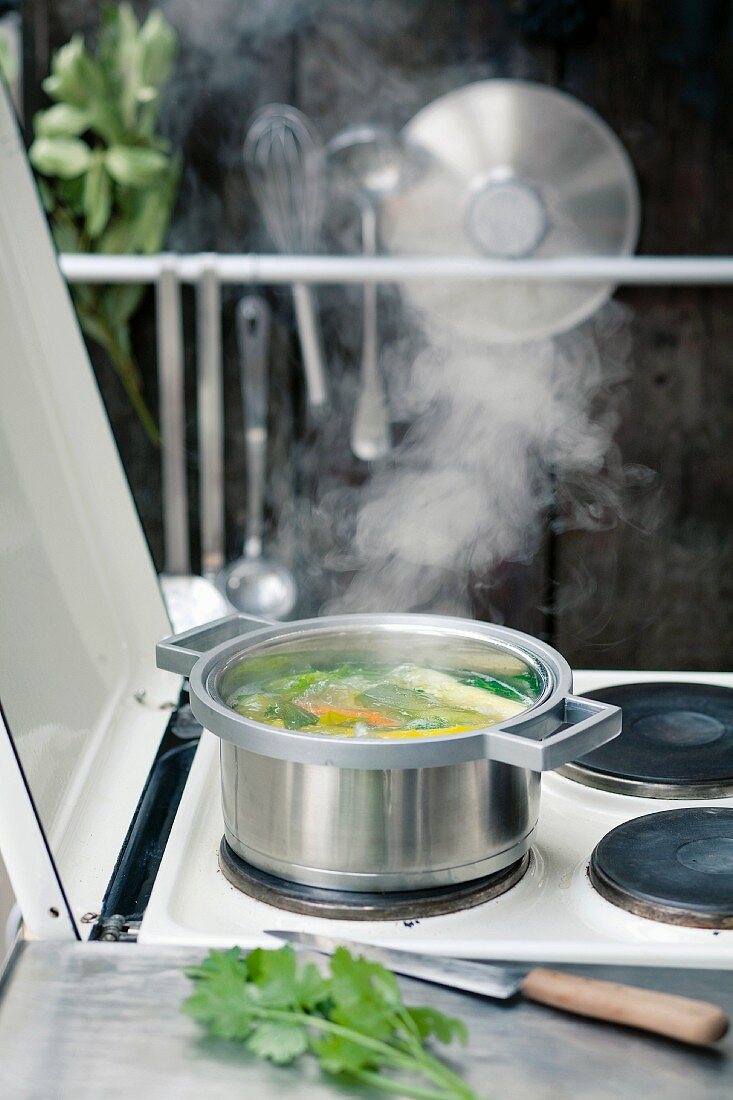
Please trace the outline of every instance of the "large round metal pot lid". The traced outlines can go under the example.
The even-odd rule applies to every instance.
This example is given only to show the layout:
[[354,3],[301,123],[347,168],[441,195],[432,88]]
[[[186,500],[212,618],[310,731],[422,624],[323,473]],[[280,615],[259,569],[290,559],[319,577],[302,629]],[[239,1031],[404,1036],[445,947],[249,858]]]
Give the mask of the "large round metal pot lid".
[[[189,676],[191,707],[196,718],[215,735],[248,751],[287,761],[369,769],[431,767],[487,759],[537,771],[553,768],[617,735],[621,726],[618,708],[570,695],[573,675],[563,657],[542,641],[508,628],[468,620],[421,614],[347,615],[271,625],[240,613],[161,641],[157,648],[158,666]],[[241,661],[273,653],[288,656],[291,647],[330,646],[342,656],[373,646],[376,638],[381,652],[407,657],[435,655],[442,667],[493,664],[499,657],[536,676],[539,687],[537,699],[527,710],[501,722],[449,734],[436,733],[424,738],[382,740],[306,733],[267,724],[236,712],[226,703],[237,684]]]
[[[188,676],[192,710],[196,718],[215,735],[248,751],[281,760],[362,769],[418,768],[450,765],[473,760],[490,760],[536,771],[553,769],[597,747],[620,732],[620,710],[608,704],[571,695],[572,673],[562,656],[542,641],[509,628],[437,615],[405,614],[342,615],[281,624],[269,623],[238,613],[158,642],[157,651],[158,666]],[[236,682],[236,664],[247,655],[266,653],[285,644],[333,644],[353,650],[376,634],[383,649],[395,646],[407,656],[425,647],[439,649],[441,662],[464,661],[469,646],[471,661],[480,659],[483,652],[491,662],[496,654],[518,658],[538,675],[544,687],[537,701],[525,711],[493,725],[417,739],[382,740],[303,733],[266,724],[235,712],[225,701],[232,671]]]
[[[635,249],[641,216],[638,189],[631,162],[616,135],[598,115],[569,95],[546,86],[515,80],[491,80],[463,86],[426,106],[401,131],[414,170],[409,184],[382,204],[382,239],[389,253],[412,256],[463,255],[509,259],[591,255],[627,255]],[[402,293],[428,320],[468,338],[501,343],[534,340],[565,331],[591,316],[612,293],[612,286],[558,282],[440,281],[405,283]]]
[[[461,733],[426,728],[403,733],[400,742],[414,735],[416,742],[448,741],[499,724],[505,725],[523,717],[547,695],[558,673],[527,648],[518,644],[521,634],[509,641],[490,637],[477,623],[475,630],[462,620],[458,629],[447,621],[420,616],[395,617],[385,616],[344,616],[292,624],[258,639],[251,637],[213,663],[201,679],[209,698],[250,724],[268,729],[273,748],[283,736],[294,735],[302,741],[337,742],[379,747],[398,741],[375,729],[360,732],[358,724],[347,731],[316,726],[297,729],[287,719],[284,726],[251,718],[250,700],[260,698],[259,692],[278,692],[272,685],[299,685],[295,692],[286,690],[283,696],[297,698],[303,706],[309,690],[304,684],[315,670],[345,676],[347,684],[372,674],[377,680],[399,668],[409,684],[414,676],[424,688],[424,678],[494,678],[501,696],[482,692],[487,702],[486,720]],[[339,693],[338,680],[326,694]],[[466,689],[456,680],[456,690]]]
[[393,626],[345,624],[273,638],[234,654],[210,673],[206,685],[210,694],[245,717],[272,718],[274,729],[289,728],[306,736],[319,735],[361,739],[426,738],[499,724],[525,713],[546,694],[551,674],[532,654],[518,647],[456,632]]

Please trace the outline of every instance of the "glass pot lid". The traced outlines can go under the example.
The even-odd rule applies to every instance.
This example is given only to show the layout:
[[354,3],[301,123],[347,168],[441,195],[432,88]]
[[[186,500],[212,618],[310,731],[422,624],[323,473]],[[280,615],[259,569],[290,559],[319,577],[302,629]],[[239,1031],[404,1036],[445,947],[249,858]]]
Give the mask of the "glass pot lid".
[[[192,712],[208,731],[242,749],[283,761],[361,769],[398,769],[442,766],[476,760],[490,760],[535,771],[551,770],[619,735],[620,713],[617,707],[572,695],[572,672],[563,657],[543,641],[506,627],[464,619],[422,614],[350,614],[277,624],[239,613],[161,640],[156,647],[158,666],[188,677]],[[283,712],[251,714],[234,710],[226,700],[236,701],[236,693],[256,695],[264,684],[264,671],[249,662],[281,659],[281,669],[264,668],[265,673],[295,678],[333,670],[312,667],[327,661],[348,665],[347,676],[366,669],[351,667],[371,660],[400,669],[402,679],[390,685],[398,694],[376,700],[377,705],[399,709],[404,700],[402,689],[421,694],[426,707],[440,703],[463,709],[470,700],[441,697],[440,686],[448,678],[452,689],[479,690],[482,702],[495,695],[494,706],[510,703],[511,697],[497,689],[497,681],[508,690],[523,690],[530,699],[526,708],[505,719],[483,713],[477,723],[453,732],[441,713],[441,726],[415,725],[426,714],[393,716],[392,730],[403,731],[400,737],[380,737],[384,726],[357,737],[356,721],[362,718],[351,713],[335,735],[321,729],[303,734],[302,728],[316,725],[322,714],[296,700],[296,704],[310,715],[299,729],[288,727]],[[302,694],[311,685],[294,685]],[[405,665],[412,677],[405,681]]]
[[263,724],[311,735],[378,739],[436,737],[484,728],[518,717],[544,697],[549,686],[549,670],[531,654],[520,647],[459,633],[410,627],[342,626],[273,637],[235,653],[210,674],[207,686],[212,695],[241,716]]

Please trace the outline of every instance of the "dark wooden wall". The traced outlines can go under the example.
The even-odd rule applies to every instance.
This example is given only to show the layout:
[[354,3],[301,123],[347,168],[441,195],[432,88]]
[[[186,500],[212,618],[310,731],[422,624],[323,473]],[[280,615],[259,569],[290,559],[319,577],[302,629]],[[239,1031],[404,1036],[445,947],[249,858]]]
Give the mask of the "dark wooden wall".
[[[553,26],[545,17],[558,6],[546,0],[309,0],[269,0],[255,5],[234,0],[165,0],[160,5],[180,32],[183,54],[167,106],[165,128],[184,150],[187,171],[170,243],[176,249],[246,250],[267,246],[242,172],[240,151],[247,118],[257,105],[276,99],[294,102],[316,119],[327,137],[349,122],[374,120],[400,127],[429,99],[471,80],[506,75],[544,82],[565,89],[597,110],[618,134],[634,161],[643,195],[643,232],[639,251],[651,254],[724,254],[733,251],[733,155],[731,125],[731,14],[724,0],[675,0],[661,5],[635,0],[577,3],[578,28]],[[559,485],[557,510],[548,518],[543,543],[530,565],[507,563],[475,589],[476,612],[552,638],[575,666],[721,669],[733,664],[733,324],[733,289],[624,289],[617,296],[630,311],[633,346],[630,377],[611,400],[618,405],[617,447],[605,472],[617,489],[618,503],[590,529],[566,530],[567,500],[578,488]],[[334,530],[333,515],[311,510],[317,482],[336,501],[367,475],[347,451],[346,428],[360,324],[358,292],[329,289],[320,295],[341,417],[316,434],[303,423],[299,372],[286,293],[271,294],[277,317],[273,367],[280,381],[272,415],[276,470],[269,500],[281,552],[299,568],[303,610],[314,610],[338,590],[344,575],[325,567],[343,530]],[[161,563],[160,486],[156,460],[102,359],[95,359],[100,383],[156,562]],[[38,88],[52,50],[78,28],[93,33],[99,6],[91,0],[25,0],[26,96],[29,112],[42,102]],[[241,426],[231,321],[235,292],[225,294],[228,531],[230,552],[235,553],[243,514]],[[149,303],[136,326],[136,343],[154,403],[153,309]],[[196,523],[195,424],[191,416],[192,523]],[[395,302],[386,295],[387,327]]]

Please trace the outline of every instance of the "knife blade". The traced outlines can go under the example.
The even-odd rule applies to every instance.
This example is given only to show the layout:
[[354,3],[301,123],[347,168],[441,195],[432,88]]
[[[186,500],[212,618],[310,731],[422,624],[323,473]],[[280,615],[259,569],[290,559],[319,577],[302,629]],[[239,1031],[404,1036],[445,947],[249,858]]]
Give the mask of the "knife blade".
[[651,1031],[683,1042],[700,1045],[716,1042],[726,1034],[729,1024],[727,1014],[718,1006],[673,994],[537,967],[532,969],[473,962],[449,957],[435,956],[290,930],[267,930],[266,934],[301,949],[309,949],[331,956],[340,946],[349,949],[402,975],[495,999],[505,1000],[519,993],[534,1002],[583,1016]]
[[403,975],[489,997],[500,999],[507,999],[519,992],[526,970],[517,970],[480,963],[375,946],[355,941],[343,941],[324,936],[285,930],[268,930],[266,934],[300,947],[331,955],[340,947],[358,950],[359,954],[371,961],[376,962]]

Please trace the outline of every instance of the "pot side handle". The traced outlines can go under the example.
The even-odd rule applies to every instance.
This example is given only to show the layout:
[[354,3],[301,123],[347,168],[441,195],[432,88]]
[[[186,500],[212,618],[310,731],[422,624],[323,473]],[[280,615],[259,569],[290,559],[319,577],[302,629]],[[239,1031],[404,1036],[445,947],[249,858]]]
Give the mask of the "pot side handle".
[[275,625],[274,621],[239,613],[235,613],[161,640],[156,647],[156,661],[157,667],[188,677],[195,664],[201,656],[223,643],[262,627]]
[[553,770],[585,754],[616,737],[621,731],[621,708],[595,700],[571,695],[566,698],[563,728],[541,740],[507,731],[490,729],[486,734],[488,758],[535,771]]

